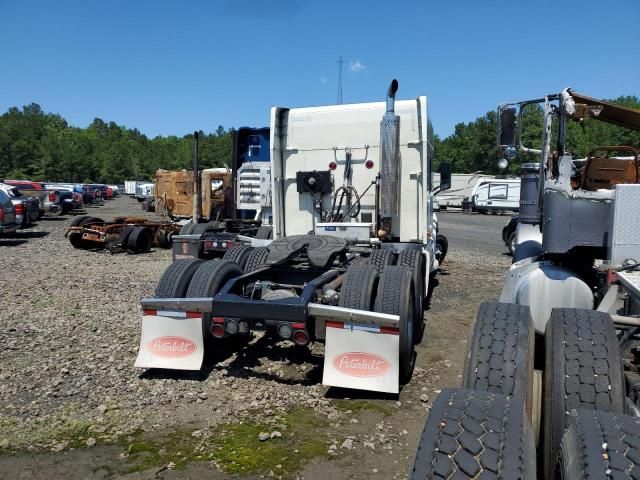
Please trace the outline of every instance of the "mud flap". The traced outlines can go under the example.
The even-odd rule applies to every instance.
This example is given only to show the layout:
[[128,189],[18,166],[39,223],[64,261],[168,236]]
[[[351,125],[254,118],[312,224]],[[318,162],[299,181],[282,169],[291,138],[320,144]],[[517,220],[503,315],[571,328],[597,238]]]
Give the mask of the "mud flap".
[[204,345],[202,329],[202,314],[195,312],[145,310],[142,319],[142,331],[138,355],[134,366],[141,368],[155,368],[185,370],[201,370],[204,354]]
[[329,386],[392,393],[399,393],[399,329],[335,321],[326,321],[325,352],[323,378],[323,384]]

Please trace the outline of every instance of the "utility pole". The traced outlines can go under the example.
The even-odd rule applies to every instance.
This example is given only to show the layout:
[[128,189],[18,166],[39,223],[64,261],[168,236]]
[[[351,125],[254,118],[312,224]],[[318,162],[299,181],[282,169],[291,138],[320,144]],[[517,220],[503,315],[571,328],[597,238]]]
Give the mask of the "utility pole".
[[342,84],[342,69],[343,59],[341,55],[338,60],[338,87],[337,102],[338,104],[342,104],[343,99]]

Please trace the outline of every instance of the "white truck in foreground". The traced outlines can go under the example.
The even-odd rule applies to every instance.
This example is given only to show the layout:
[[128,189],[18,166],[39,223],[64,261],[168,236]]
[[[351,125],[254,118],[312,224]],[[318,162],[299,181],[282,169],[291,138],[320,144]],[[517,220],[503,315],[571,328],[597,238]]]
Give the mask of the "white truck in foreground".
[[[640,111],[566,90],[543,98],[499,106],[499,143],[508,158],[514,158],[518,152],[538,154],[540,163],[526,166],[522,182],[514,261],[506,276],[499,302],[483,302],[478,310],[463,373],[463,389],[446,389],[435,400],[422,435],[411,478],[600,479],[633,479],[640,475],[640,162],[637,145],[593,146],[584,160],[574,159],[570,152],[571,144],[566,134],[566,122],[600,121],[626,128],[621,137],[637,141],[640,130]],[[543,104],[542,151],[522,145],[522,112],[529,105]],[[542,471],[536,477],[536,457],[541,460]]]
[[432,131],[427,114],[427,97],[395,102],[398,83],[393,80],[385,102],[300,108],[272,108],[271,113],[271,181],[274,240],[250,239],[254,246],[233,247],[222,259],[206,261],[195,259],[174,261],[163,274],[153,298],[142,298],[142,332],[136,367],[200,370],[205,348],[213,348],[230,337],[268,328],[277,341],[286,339],[302,347],[315,340],[325,342],[324,385],[397,393],[400,385],[410,380],[415,358],[414,346],[422,340],[426,299],[430,279],[442,261],[444,237],[437,236],[437,223],[432,211]]

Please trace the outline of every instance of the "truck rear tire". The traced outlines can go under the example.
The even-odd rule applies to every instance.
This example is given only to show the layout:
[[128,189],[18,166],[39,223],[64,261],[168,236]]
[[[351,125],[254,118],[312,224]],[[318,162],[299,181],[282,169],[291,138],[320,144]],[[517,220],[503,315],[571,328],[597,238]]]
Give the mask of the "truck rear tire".
[[385,266],[389,265],[393,265],[394,261],[394,255],[392,249],[376,249],[371,252],[368,258],[368,264],[372,265],[376,267],[379,273],[383,273],[382,272]]
[[208,221],[210,222],[201,223],[194,226],[190,233],[194,235],[201,235],[205,233],[210,231],[214,231],[218,226],[219,222],[215,221]]
[[640,418],[613,414],[604,411],[579,409],[571,412],[568,417],[567,427],[562,437],[558,454],[558,460],[555,471],[560,479],[565,480],[602,479],[606,478],[627,479],[637,478],[640,471]]
[[89,224],[98,223],[104,223],[104,220],[100,218],[96,217],[84,217],[78,224],[78,226],[84,226]]
[[152,241],[152,235],[151,231],[147,228],[143,227],[135,227],[133,231],[130,234],[127,240],[127,248],[130,252],[135,253],[145,253],[149,251],[151,247]]
[[249,273],[254,271],[260,268],[266,261],[269,252],[268,248],[264,247],[259,247],[252,250],[247,257],[246,262],[244,268],[244,273]]
[[443,390],[434,401],[421,437],[410,477],[413,480],[436,479],[467,479],[488,478],[536,480],[536,456],[533,436],[523,410],[522,402],[515,398],[500,394],[472,390],[447,388]]
[[621,356],[614,326],[610,316],[605,313],[592,310],[564,308],[552,309],[551,317],[546,326],[545,335],[545,359],[543,413],[544,429],[544,465],[546,478],[553,479],[558,448],[566,425],[568,413],[577,408],[594,408],[622,415],[624,411],[625,391]]
[[82,238],[82,233],[78,232],[71,232],[68,236],[68,238],[73,247],[77,249],[86,249],[90,248],[90,243],[86,241]]
[[180,230],[179,235],[186,235],[191,234],[192,230],[196,227],[196,224],[189,222],[182,226]]
[[[218,293],[228,280],[243,274],[242,270],[237,263],[228,260],[214,259],[202,263],[198,268],[192,278],[186,293],[186,298],[205,297],[212,297]],[[203,338],[207,343],[214,338],[211,332],[213,313],[208,313],[202,315],[202,326]]]
[[175,260],[164,272],[156,288],[155,296],[161,298],[184,298],[192,278],[198,268],[203,262],[202,260],[194,259]]
[[121,245],[122,247],[126,248],[128,239],[131,234],[135,229],[136,227],[133,225],[126,225],[121,231],[119,235],[117,243]]
[[483,302],[478,309],[463,372],[463,388],[485,391],[519,397],[525,406],[529,419],[531,419],[533,401],[534,345],[535,335],[529,307],[515,304],[492,302]]
[[255,236],[256,239],[272,239],[273,237],[273,231],[271,226],[262,226],[258,228],[258,229]]
[[239,247],[234,247],[226,251],[222,257],[222,260],[226,260],[231,261],[237,263],[242,270],[246,264],[249,254],[253,251],[253,247],[247,246],[237,246]]
[[91,218],[88,216],[80,216],[73,218],[71,222],[70,221],[70,226],[79,226],[82,221],[88,218]]
[[415,360],[413,337],[414,306],[415,302],[414,297],[415,293],[412,270],[406,267],[387,265],[383,270],[379,280],[373,311],[400,316],[399,330],[399,361],[400,383],[404,384],[408,382],[411,376]]
[[354,265],[347,269],[340,291],[339,304],[340,307],[367,311],[372,311],[373,307],[374,298],[379,276],[376,267],[369,265]]
[[401,251],[398,257],[397,264],[401,266],[405,266],[412,269],[415,291],[415,299],[414,314],[415,312],[414,325],[413,340],[416,345],[421,343],[423,338],[425,328],[424,313],[424,301],[426,296],[425,281],[425,260],[421,251],[412,249]]

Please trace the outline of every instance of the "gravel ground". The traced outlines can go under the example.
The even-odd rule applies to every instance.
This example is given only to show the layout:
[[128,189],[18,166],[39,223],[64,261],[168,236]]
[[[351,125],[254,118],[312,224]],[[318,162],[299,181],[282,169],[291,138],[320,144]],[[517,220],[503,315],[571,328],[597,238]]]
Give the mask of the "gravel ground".
[[[449,255],[436,280],[429,311],[427,332],[418,353],[415,375],[398,397],[322,387],[321,382],[322,346],[316,344],[309,350],[299,350],[284,342],[273,344],[258,334],[247,343],[225,344],[206,358],[202,372],[146,372],[133,368],[140,332],[139,298],[152,293],[171,256],[169,251],[157,250],[143,256],[76,250],[63,238],[70,217],[46,217],[34,227],[0,239],[0,280],[4,290],[0,305],[0,478],[238,478],[362,478],[365,474],[372,479],[405,478],[431,401],[442,387],[459,385],[467,335],[479,301],[497,298],[509,260],[499,234],[508,218],[445,213],[440,215],[440,228],[450,241]],[[133,199],[119,198],[86,213],[106,219],[122,214],[148,216]]]

